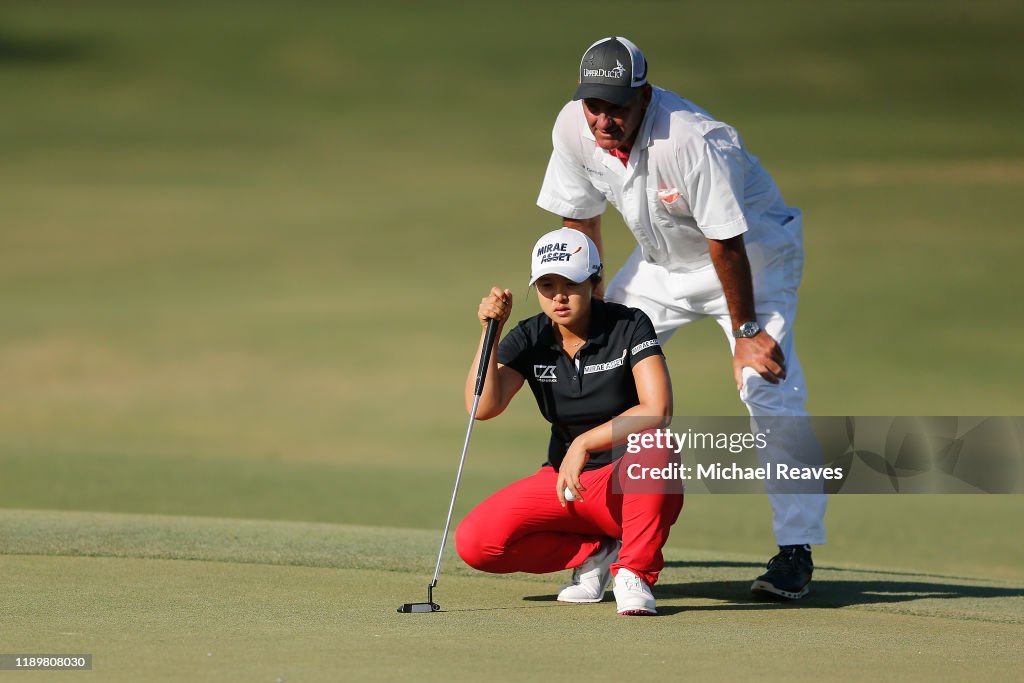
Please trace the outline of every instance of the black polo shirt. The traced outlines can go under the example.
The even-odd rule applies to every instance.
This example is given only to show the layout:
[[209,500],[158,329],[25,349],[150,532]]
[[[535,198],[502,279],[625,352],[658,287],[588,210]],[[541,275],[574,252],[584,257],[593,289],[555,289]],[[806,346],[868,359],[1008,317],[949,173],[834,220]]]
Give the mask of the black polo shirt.
[[[592,302],[589,337],[573,359],[568,357],[555,337],[551,320],[543,313],[522,321],[504,337],[498,348],[498,362],[519,372],[530,385],[542,414],[552,425],[547,462],[557,469],[573,440],[581,434],[607,421],[639,403],[632,367],[641,360],[650,356],[663,354],[652,324],[641,310],[596,299]],[[625,449],[625,445],[593,453],[584,470],[592,470],[608,464],[621,457]]]

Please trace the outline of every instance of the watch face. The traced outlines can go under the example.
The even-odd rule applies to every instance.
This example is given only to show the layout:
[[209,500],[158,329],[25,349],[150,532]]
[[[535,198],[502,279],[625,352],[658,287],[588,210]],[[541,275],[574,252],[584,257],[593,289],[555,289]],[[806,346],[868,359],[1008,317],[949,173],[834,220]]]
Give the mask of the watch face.
[[749,338],[754,336],[761,330],[757,322],[747,322],[740,326],[736,332],[736,336],[740,338]]

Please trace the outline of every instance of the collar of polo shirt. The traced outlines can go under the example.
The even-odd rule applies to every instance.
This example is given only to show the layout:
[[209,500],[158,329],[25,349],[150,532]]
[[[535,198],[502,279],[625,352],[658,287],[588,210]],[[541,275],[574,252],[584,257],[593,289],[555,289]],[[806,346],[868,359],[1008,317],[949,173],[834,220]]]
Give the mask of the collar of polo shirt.
[[[592,299],[591,304],[588,337],[587,341],[580,349],[592,346],[603,346],[607,343],[608,331],[604,323],[606,319],[605,302],[599,299]],[[543,330],[541,341],[554,350],[561,350],[561,345],[555,337],[553,327],[554,323],[550,322]]]

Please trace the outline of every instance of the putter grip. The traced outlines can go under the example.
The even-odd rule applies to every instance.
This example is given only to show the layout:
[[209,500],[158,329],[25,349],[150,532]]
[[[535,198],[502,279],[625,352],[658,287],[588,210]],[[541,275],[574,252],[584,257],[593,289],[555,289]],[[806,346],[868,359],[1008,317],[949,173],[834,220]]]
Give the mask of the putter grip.
[[498,321],[492,318],[488,320],[476,380],[474,395],[479,397],[482,393],[493,344],[498,330]]

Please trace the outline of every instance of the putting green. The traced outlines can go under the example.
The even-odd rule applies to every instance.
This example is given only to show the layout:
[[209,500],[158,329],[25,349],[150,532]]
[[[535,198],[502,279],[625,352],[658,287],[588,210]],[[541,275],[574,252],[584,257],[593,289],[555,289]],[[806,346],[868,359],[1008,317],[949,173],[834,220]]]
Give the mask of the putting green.
[[[612,601],[596,605],[561,605],[552,599],[564,576],[489,576],[472,571],[449,554],[435,597],[444,610],[436,614],[397,614],[399,603],[424,600],[438,534],[423,531],[334,525],[172,517],[12,511],[0,513],[5,555],[0,555],[0,572],[4,577],[5,651],[90,652],[102,680],[334,681],[339,680],[532,680],[566,673],[596,680],[615,680],[642,671],[645,677],[704,674],[726,679],[795,680],[900,678],[906,680],[1005,679],[1019,668],[1017,647],[1024,632],[1024,583],[823,565],[816,570],[814,593],[798,604],[754,600],[746,590],[761,558],[673,549],[658,587],[660,616],[648,619],[617,617]],[[83,674],[43,674],[63,681]]]

